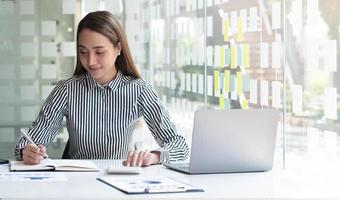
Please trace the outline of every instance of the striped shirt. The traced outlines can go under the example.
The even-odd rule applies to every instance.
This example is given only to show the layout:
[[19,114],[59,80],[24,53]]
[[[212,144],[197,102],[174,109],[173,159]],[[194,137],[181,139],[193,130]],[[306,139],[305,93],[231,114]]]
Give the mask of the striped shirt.
[[[44,103],[38,117],[29,130],[29,134],[34,142],[46,146],[53,140],[61,126],[63,118],[66,117],[66,124],[69,135],[69,149],[68,156],[72,159],[126,159],[132,137],[134,122],[141,117],[143,117],[157,143],[161,146],[157,150],[161,152],[161,162],[176,161],[183,160],[187,157],[189,152],[187,144],[185,140],[181,135],[177,134],[175,126],[170,120],[169,114],[162,105],[158,96],[151,86],[142,79],[137,79],[124,75],[119,70],[116,78],[104,86],[99,85],[88,73],[82,75],[76,76],[64,81],[60,81],[48,97]],[[29,143],[23,136],[16,145],[15,154],[17,159],[22,159],[19,151]]]

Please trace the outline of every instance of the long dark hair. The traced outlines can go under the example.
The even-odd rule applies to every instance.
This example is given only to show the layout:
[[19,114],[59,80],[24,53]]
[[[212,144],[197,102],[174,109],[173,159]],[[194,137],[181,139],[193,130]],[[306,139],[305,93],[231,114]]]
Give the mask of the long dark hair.
[[[125,34],[121,25],[110,12],[106,11],[95,11],[97,12],[92,12],[88,14],[79,22],[77,32],[77,47],[78,49],[79,37],[80,32],[84,29],[89,29],[96,32],[101,34],[108,38],[112,43],[114,47],[117,47],[120,42],[121,50],[120,55],[116,59],[115,64],[116,68],[122,72],[123,74],[131,76],[135,78],[140,78],[140,74],[138,72],[134,63],[130,52]],[[78,75],[86,73],[86,69],[82,65],[79,58],[79,51],[77,48],[77,61],[75,70],[73,75]]]

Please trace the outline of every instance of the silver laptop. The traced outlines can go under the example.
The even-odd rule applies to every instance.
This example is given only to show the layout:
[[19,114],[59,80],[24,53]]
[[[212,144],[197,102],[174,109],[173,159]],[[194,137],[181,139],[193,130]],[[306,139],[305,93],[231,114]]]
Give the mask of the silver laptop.
[[267,171],[272,169],[277,131],[277,127],[279,116],[278,110],[272,109],[253,109],[249,110],[234,109],[230,110],[199,110],[195,112],[192,140],[190,163],[165,163],[165,167],[190,174],[218,173],[241,172]]

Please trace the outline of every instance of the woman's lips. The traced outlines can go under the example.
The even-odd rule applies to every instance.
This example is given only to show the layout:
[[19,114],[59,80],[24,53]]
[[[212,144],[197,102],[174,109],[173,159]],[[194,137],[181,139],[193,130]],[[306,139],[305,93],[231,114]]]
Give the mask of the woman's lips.
[[100,69],[102,67],[90,67],[89,70],[91,71],[95,71]]

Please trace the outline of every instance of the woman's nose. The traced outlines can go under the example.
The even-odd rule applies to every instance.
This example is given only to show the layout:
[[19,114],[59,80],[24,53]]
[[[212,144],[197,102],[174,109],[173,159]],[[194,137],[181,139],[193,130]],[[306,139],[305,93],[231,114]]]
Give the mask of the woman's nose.
[[88,58],[88,63],[89,65],[93,65],[96,64],[96,58],[94,54],[93,53],[89,53]]

